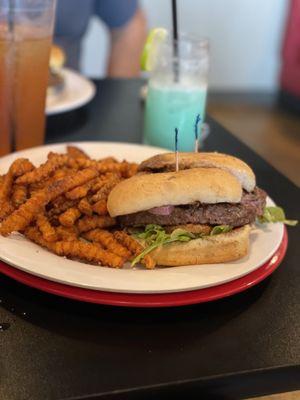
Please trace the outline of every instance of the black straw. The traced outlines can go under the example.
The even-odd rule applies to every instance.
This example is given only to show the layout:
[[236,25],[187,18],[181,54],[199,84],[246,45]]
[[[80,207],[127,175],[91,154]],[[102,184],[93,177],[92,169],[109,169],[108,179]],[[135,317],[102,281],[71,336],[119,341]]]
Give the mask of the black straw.
[[175,60],[174,61],[174,79],[177,83],[179,76],[178,57],[178,29],[177,10],[177,2],[176,0],[172,0],[172,13],[173,33],[173,55]]

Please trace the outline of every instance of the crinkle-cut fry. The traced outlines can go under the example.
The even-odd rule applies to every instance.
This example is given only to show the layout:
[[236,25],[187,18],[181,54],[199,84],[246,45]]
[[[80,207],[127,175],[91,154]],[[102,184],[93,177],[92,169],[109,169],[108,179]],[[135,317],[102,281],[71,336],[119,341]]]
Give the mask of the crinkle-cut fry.
[[43,181],[45,180],[38,182],[27,185],[26,183],[26,185],[28,188],[30,194],[32,195],[33,193],[43,189],[49,184],[49,180]]
[[68,145],[67,148],[67,153],[70,157],[77,158],[81,158],[90,159],[90,157],[81,149],[76,146]]
[[77,169],[92,168],[97,169],[97,161],[95,160],[87,159],[83,157],[76,158],[70,157],[69,157],[68,161],[68,165],[70,168]]
[[52,202],[49,206],[52,208],[48,209],[47,214],[51,217],[62,214],[64,212],[69,208],[77,206],[78,202],[77,200],[69,200],[64,197],[64,196],[60,196]]
[[58,221],[58,216],[56,215],[52,216],[48,214],[50,213],[45,213],[46,216],[53,227],[55,227],[55,229],[59,226],[61,226],[59,220]]
[[4,204],[3,203],[8,201],[9,200],[12,188],[13,180],[12,165],[9,170],[5,176],[4,175],[3,181],[1,186],[0,195],[0,206]]
[[94,179],[85,184],[77,187],[73,189],[65,194],[66,198],[71,199],[79,199],[85,197],[89,191],[96,181],[96,179]]
[[34,242],[42,246],[47,248],[52,251],[58,255],[73,258],[78,258],[82,260],[97,263],[101,265],[106,265],[110,267],[117,268],[121,268],[124,263],[124,259],[123,259],[117,255],[110,252],[102,249],[99,245],[90,243],[86,243],[79,240],[69,241],[47,242],[36,227],[28,227],[25,232],[25,236]]
[[44,163],[34,170],[23,175],[19,177],[16,181],[19,184],[29,184],[33,183],[38,182],[46,178],[56,170],[61,167],[67,164],[68,156],[63,154],[56,154],[51,157]]
[[4,236],[8,235],[14,231],[23,231],[31,222],[35,217],[43,208],[47,204],[49,200],[49,196],[46,190],[41,191],[37,192],[29,199],[16,210],[5,219],[0,227],[0,233]]
[[0,175],[0,194],[2,190],[2,186],[4,181],[5,175]]
[[66,177],[52,183],[47,189],[51,200],[53,200],[57,197],[71,190],[76,187],[84,184],[98,176],[98,172],[92,168],[87,168],[80,171],[77,171],[70,175],[66,176]]
[[81,212],[82,213],[88,216],[92,216],[93,212],[92,206],[91,205],[87,198],[82,198],[78,204],[78,208]]
[[60,226],[56,227],[56,232],[59,240],[62,241],[73,241],[78,239],[78,231],[76,227],[77,226],[68,227],[64,227],[66,226],[58,225]]
[[[123,231],[115,231],[114,234],[115,239],[123,245],[132,253],[136,256],[140,254],[143,250],[143,247],[133,238]],[[150,255],[146,255],[141,261],[141,263],[145,265],[147,269],[151,269],[155,268],[156,263],[155,262],[151,257]]]
[[75,172],[73,170],[63,167],[58,169],[55,172],[49,176],[48,179],[37,182],[34,184],[32,184],[32,186],[36,185],[36,186],[40,185],[41,188],[48,186],[53,183],[70,175]]
[[122,172],[122,176],[125,178],[129,178],[133,176],[137,173],[138,168],[138,164],[134,163],[127,163],[126,167],[124,167],[124,170]]
[[47,179],[37,182],[33,183],[29,185],[29,189],[30,193],[33,193],[46,187],[47,187],[58,180],[59,180],[73,173],[71,170],[58,169],[60,170],[55,171],[54,174]]
[[[49,208],[51,205],[51,208],[58,208],[60,209],[68,200],[66,199],[64,194],[61,195],[57,197],[53,200],[51,202],[49,205]],[[67,208],[69,208],[68,206]]]
[[60,168],[54,172],[54,173],[50,180],[53,182],[59,179],[61,179],[67,176],[72,173],[72,170],[62,167],[64,168]]
[[97,178],[95,182],[92,186],[89,193],[93,193],[93,194],[99,191],[104,185],[110,181],[116,180],[116,179],[120,180],[122,175],[117,172],[107,172],[109,173],[102,174]]
[[12,164],[5,176],[4,176],[0,191],[0,219],[2,220],[12,213],[14,209],[14,208],[11,202],[10,198],[12,190],[13,180],[13,175],[12,168],[13,170],[13,166]]
[[16,208],[23,204],[27,199],[28,189],[27,191],[27,186],[23,185],[17,185],[16,183],[13,187],[11,199],[13,204]]
[[136,174],[138,168],[138,164],[128,162],[124,160],[123,161],[117,164],[114,170],[113,167],[109,165],[108,166],[109,170],[117,172],[119,172],[123,178],[128,178]]
[[14,177],[16,178],[35,169],[35,167],[28,159],[24,158],[18,158],[20,159],[16,159],[11,166],[11,169]]
[[54,244],[55,243],[46,241],[43,237],[37,226],[29,226],[25,229],[24,234],[25,236],[32,241],[37,244],[50,250],[54,251]]
[[65,194],[66,198],[71,199],[80,199],[86,196],[88,192],[89,188],[89,185],[86,184],[79,187],[73,189]]
[[115,157],[110,156],[100,159],[98,159],[98,162],[105,163],[119,163],[117,159]]
[[80,233],[89,231],[90,230],[97,228],[104,228],[114,226],[116,222],[114,218],[112,218],[109,216],[98,216],[94,215],[92,216],[85,216],[82,218],[78,220],[77,225],[78,228]]
[[14,208],[10,201],[7,201],[0,204],[0,221],[1,221],[9,216],[14,210]]
[[11,165],[7,173],[3,176],[0,191],[0,204],[4,201],[8,201],[11,195],[13,182],[15,177],[17,177],[21,175],[28,170],[32,170],[34,167],[32,163],[27,159],[23,158],[19,158],[14,161]]
[[59,221],[63,226],[68,227],[73,226],[78,218],[80,217],[81,213],[78,208],[74,207],[70,207],[72,208],[67,209],[64,213],[59,216]]
[[126,260],[129,260],[132,256],[131,252],[125,247],[122,245],[115,239],[113,234],[105,230],[99,229],[95,229],[90,231],[83,234],[83,237],[88,240],[92,242],[96,242],[99,243],[113,253],[118,255]]
[[113,188],[115,186],[120,182],[120,179],[118,178],[114,178],[103,184],[105,185],[103,185],[98,191],[98,192],[94,194],[91,198],[92,202],[96,203],[98,201],[107,199],[108,196],[110,192]]
[[14,177],[18,176],[24,172],[22,171],[26,171],[26,168],[30,167],[34,168],[30,161],[25,158],[17,158],[11,165],[6,175],[4,175],[0,191],[0,208],[4,207],[4,203],[10,201],[11,196]]
[[124,260],[119,256],[101,248],[98,244],[88,243],[78,240],[74,241],[62,241],[56,242],[54,247],[56,254],[72,258],[78,258],[85,261],[97,263],[101,265],[104,265],[115,268],[120,268],[124,265]]
[[124,161],[120,163],[113,160],[103,161],[99,161],[81,158],[69,158],[68,163],[68,165],[72,168],[78,169],[87,168],[93,168],[97,169],[98,172],[102,174],[110,172],[120,173],[126,175],[128,170],[128,162]]
[[124,167],[122,163],[108,162],[99,162],[97,166],[97,170],[101,173],[112,172],[118,172],[122,174]]
[[68,159],[67,165],[71,170],[76,171],[80,169],[89,168],[96,168],[92,165],[86,165],[81,166],[81,164],[85,164],[86,163],[81,163],[77,160],[87,160],[83,158],[79,159],[70,157]]
[[106,215],[108,213],[107,206],[107,202],[105,198],[104,200],[100,200],[94,204],[93,204],[92,208],[93,212],[94,212],[99,215]]
[[47,218],[44,213],[39,213],[36,219],[36,223],[39,229],[42,234],[43,238],[48,242],[53,242],[58,240],[55,228],[53,227]]
[[[103,184],[107,179],[107,175],[109,174],[101,174],[94,180],[93,179],[93,184],[91,185],[90,192],[93,193],[97,191]],[[112,173],[108,173],[110,174]]]

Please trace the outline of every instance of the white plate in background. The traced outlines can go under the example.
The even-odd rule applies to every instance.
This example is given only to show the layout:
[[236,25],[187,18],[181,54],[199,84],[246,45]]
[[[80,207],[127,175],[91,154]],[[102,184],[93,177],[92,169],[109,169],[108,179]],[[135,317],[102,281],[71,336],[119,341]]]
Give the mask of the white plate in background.
[[57,92],[53,91],[47,94],[46,107],[46,115],[52,115],[57,114],[73,110],[82,106],[88,103],[95,95],[96,91],[96,87],[94,83],[77,72],[70,69],[64,68],[61,73],[64,78],[64,85],[63,89]]

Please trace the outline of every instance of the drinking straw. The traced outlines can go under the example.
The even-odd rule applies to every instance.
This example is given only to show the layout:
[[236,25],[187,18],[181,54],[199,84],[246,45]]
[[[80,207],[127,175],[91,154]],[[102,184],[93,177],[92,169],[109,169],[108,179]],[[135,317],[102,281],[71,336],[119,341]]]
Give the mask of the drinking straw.
[[178,130],[179,129],[175,128],[175,169],[177,173],[179,170],[179,164],[178,147]]
[[174,71],[174,78],[175,82],[177,82],[179,78],[178,54],[178,31],[177,10],[177,2],[176,0],[172,0],[172,14],[173,34],[173,53],[174,61],[173,65]]
[[200,114],[198,114],[196,118],[195,125],[194,124],[195,136],[195,153],[197,153],[199,149],[199,143],[198,134],[199,130],[198,129],[198,125],[201,120]]

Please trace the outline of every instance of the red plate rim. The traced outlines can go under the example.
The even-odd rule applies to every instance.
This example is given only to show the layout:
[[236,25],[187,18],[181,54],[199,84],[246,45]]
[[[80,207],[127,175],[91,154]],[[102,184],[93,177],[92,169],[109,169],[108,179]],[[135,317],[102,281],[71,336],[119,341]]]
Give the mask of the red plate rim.
[[0,261],[0,272],[21,283],[45,292],[79,301],[105,305],[121,306],[128,307],[168,307],[188,305],[199,303],[208,302],[230,296],[248,289],[262,281],[278,268],[286,253],[288,242],[288,237],[286,228],[284,228],[284,233],[282,241],[278,248],[270,259],[260,267],[252,272],[242,277],[224,284],[197,290],[172,293],[154,294],[143,294],[127,293],[109,292],[86,289],[67,285],[51,281],[29,274]]

